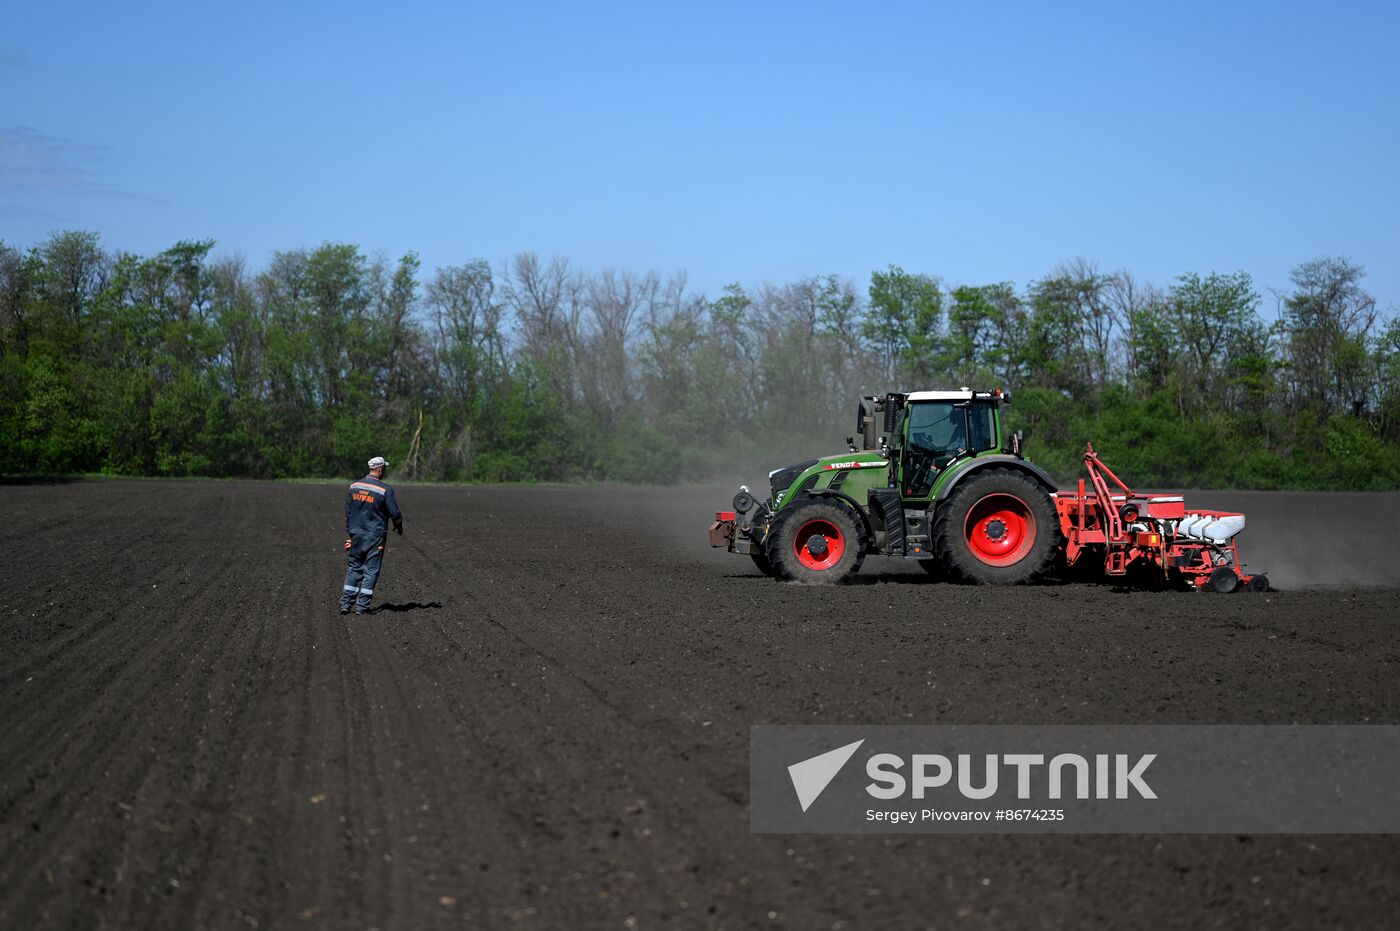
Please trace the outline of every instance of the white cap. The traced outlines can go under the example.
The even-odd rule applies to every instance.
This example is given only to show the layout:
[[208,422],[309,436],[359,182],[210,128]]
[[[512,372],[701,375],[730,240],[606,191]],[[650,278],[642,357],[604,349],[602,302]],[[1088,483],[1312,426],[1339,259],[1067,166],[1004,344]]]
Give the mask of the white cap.
[[372,457],[368,462],[368,466],[370,470],[387,467],[388,464],[387,460],[380,456]]

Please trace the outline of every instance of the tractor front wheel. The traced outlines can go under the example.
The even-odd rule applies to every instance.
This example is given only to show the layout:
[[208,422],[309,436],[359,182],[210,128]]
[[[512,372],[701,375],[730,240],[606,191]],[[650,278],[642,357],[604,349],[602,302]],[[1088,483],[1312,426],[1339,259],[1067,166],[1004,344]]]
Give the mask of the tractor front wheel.
[[1059,530],[1055,509],[1047,492],[1031,476],[1001,468],[990,468],[964,479],[938,508],[934,523],[934,547],[944,565],[956,576],[975,584],[1020,584],[1034,581],[1047,572],[1056,556]]
[[768,559],[777,578],[809,584],[828,584],[846,581],[858,571],[865,554],[865,529],[860,517],[844,504],[837,501],[810,498],[789,505],[778,526],[768,535]]

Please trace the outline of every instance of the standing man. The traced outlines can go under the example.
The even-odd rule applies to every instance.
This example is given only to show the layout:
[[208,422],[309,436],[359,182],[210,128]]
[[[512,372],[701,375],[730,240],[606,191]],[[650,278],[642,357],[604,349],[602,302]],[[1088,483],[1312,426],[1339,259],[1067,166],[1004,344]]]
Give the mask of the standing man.
[[382,481],[389,465],[384,458],[377,456],[368,461],[369,474],[349,486],[346,502],[346,526],[347,538],[344,544],[348,559],[348,567],[340,603],[340,614],[348,614],[353,606],[357,615],[368,614],[373,593],[380,571],[387,537],[388,523],[392,521],[396,534],[403,535],[403,519],[391,487]]

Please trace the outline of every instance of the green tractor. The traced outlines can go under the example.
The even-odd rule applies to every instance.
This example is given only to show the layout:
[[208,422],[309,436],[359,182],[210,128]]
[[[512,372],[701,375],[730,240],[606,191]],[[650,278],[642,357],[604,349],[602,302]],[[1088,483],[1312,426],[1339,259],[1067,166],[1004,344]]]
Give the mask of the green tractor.
[[859,447],[851,436],[847,453],[804,461],[770,472],[771,495],[762,502],[744,486],[734,498],[732,511],[719,511],[710,529],[711,544],[751,558],[760,571],[780,579],[818,584],[845,581],[855,574],[869,553],[911,559],[930,572],[980,584],[1015,584],[1033,581],[1049,570],[1060,550],[1060,527],[1052,497],[1056,487],[1050,476],[1022,456],[1020,434],[1005,435],[1000,409],[1011,400],[1005,391],[923,391],[862,398],[858,416]]

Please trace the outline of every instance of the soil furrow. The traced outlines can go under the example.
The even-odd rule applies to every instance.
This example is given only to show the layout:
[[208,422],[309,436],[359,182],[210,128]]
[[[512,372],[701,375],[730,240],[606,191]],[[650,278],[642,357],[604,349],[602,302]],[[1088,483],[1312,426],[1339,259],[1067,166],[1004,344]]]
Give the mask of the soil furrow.
[[1284,590],[1263,597],[1134,592],[1085,583],[1010,590],[943,585],[897,560],[869,559],[855,584],[828,589],[779,585],[705,544],[704,526],[729,493],[691,489],[402,487],[409,534],[391,540],[371,617],[338,616],[344,488],[260,482],[98,482],[14,487],[15,513],[38,533],[5,532],[20,583],[0,608],[0,928],[768,928],[1161,926],[1380,927],[1400,913],[1400,838],[1309,836],[757,836],[747,833],[748,727],[762,723],[1400,723],[1395,552],[1353,540],[1347,525],[1366,515],[1398,514],[1397,496],[1241,496],[1257,536],[1245,541],[1250,562],[1289,567],[1289,531],[1326,550],[1329,574],[1367,576],[1376,587],[1324,592],[1303,574],[1275,576]]

